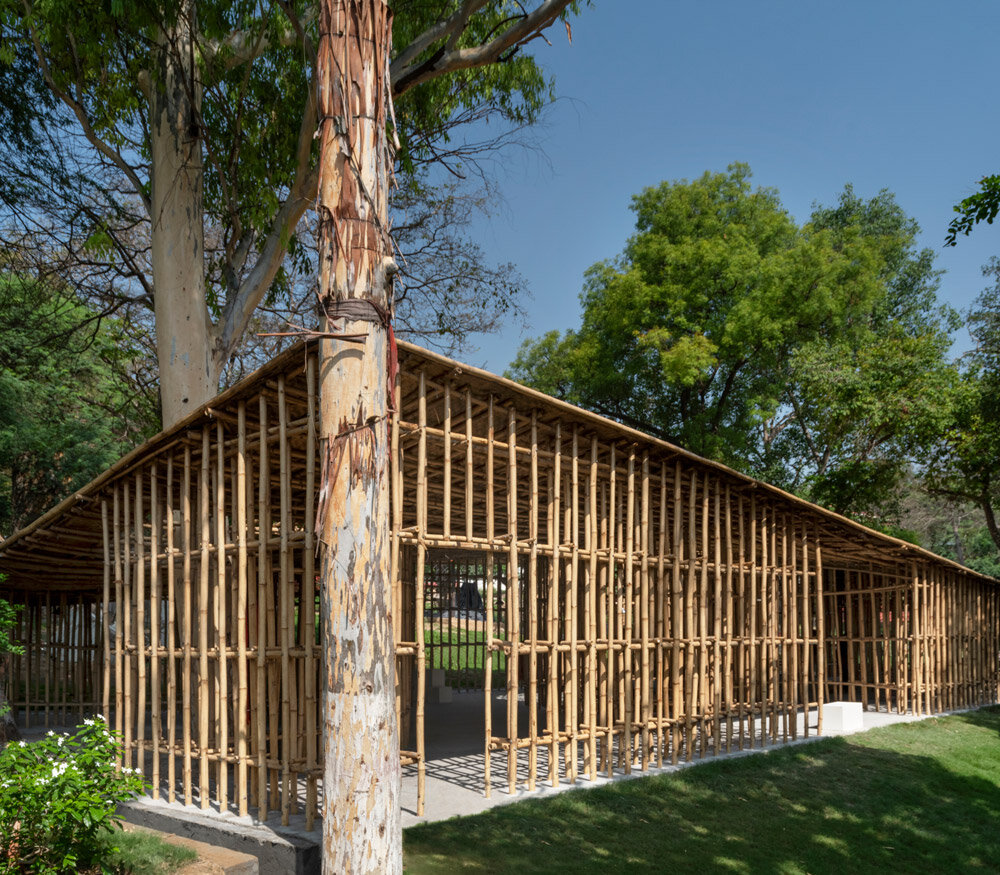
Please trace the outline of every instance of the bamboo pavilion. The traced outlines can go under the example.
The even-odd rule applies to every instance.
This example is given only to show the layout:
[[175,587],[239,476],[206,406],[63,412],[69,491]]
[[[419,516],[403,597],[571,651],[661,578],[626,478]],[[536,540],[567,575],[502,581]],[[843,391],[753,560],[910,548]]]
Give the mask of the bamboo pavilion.
[[[421,806],[426,759],[423,722],[432,669],[451,687],[485,693],[483,791],[490,794],[491,759],[506,762],[507,791],[637,770],[738,749],[782,743],[807,732],[826,701],[855,701],[870,709],[928,714],[998,702],[1000,630],[999,582],[645,434],[427,350],[400,343],[396,413],[383,437],[391,443],[393,625],[402,762],[418,770]],[[317,346],[305,343],[283,354],[188,418],[139,447],[100,477],[0,545],[3,594],[21,607],[16,638],[26,646],[2,679],[20,726],[63,724],[100,711],[124,738],[124,765],[142,770],[156,798],[259,815],[303,813],[309,829],[320,811],[323,654],[317,614]],[[492,720],[492,699],[506,698],[506,720]]]

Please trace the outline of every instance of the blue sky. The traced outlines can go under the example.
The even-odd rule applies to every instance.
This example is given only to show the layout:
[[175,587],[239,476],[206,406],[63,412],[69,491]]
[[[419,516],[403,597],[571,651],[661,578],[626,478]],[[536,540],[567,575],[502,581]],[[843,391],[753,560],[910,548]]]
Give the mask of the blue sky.
[[[937,266],[946,271],[939,295],[959,309],[967,308],[985,284],[979,268],[1000,249],[1000,226],[983,226],[950,250],[941,246],[954,203],[971,192],[982,175],[1000,171],[997,42],[1000,31],[1000,3],[984,2],[947,4],[910,0],[835,3],[777,2],[598,0],[573,21],[572,46],[560,24],[548,32],[552,47],[536,40],[533,54],[555,78],[559,99],[535,135],[543,153],[512,149],[495,169],[504,201],[493,218],[477,223],[473,235],[492,260],[515,262],[532,290],[526,333],[514,326],[499,336],[481,338],[465,360],[502,373],[525,337],[578,325],[583,271],[595,262],[616,255],[633,229],[630,195],[666,179],[691,179],[739,160],[752,166],[755,184],[778,188],[784,206],[801,222],[815,203],[832,204],[848,181],[866,198],[887,187],[922,228],[921,245],[935,249]],[[967,334],[956,336],[956,353],[968,346]]]

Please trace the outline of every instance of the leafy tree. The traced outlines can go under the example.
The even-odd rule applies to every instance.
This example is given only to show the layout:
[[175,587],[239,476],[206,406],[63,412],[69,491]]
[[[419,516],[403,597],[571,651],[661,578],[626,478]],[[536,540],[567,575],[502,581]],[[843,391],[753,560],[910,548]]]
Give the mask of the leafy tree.
[[984,276],[990,277],[994,283],[977,298],[966,322],[975,347],[964,357],[961,388],[953,422],[931,458],[927,473],[928,487],[937,494],[961,502],[973,502],[982,512],[990,537],[1000,549],[1000,528],[997,517],[1000,506],[1000,259],[994,258],[983,269]]
[[953,210],[959,215],[949,224],[944,245],[953,246],[957,245],[957,238],[959,234],[967,236],[977,224],[984,221],[988,224],[992,224],[1000,208],[1000,175],[993,174],[982,178],[979,183],[980,189],[957,204]]
[[[293,297],[296,278],[311,275],[315,264],[297,226],[317,195],[315,68],[319,36],[317,5],[300,0],[250,3],[139,0],[133,3],[54,0],[0,0],[0,79],[20,86],[0,94],[0,120],[15,119],[18,137],[0,148],[0,178],[20,180],[7,197],[2,230],[7,248],[29,259],[38,248],[65,253],[65,278],[109,310],[149,308],[154,312],[164,420],[169,424],[216,393],[221,375],[259,306]],[[496,119],[514,127],[532,122],[551,95],[551,84],[523,47],[556,18],[578,8],[576,0],[542,0],[530,4],[475,0],[429,3],[401,0],[393,4],[395,49],[390,68],[399,150],[399,177],[410,177],[433,160],[457,163],[475,156],[479,146],[458,140],[455,129],[473,120]],[[508,290],[503,267],[499,283],[483,278],[476,287],[485,295]],[[414,192],[404,178],[402,191]]]
[[736,164],[725,173],[707,173],[695,182],[665,182],[633,198],[637,230],[618,259],[593,266],[588,272],[582,298],[584,314],[580,330],[525,343],[509,371],[513,377],[663,435],[688,448],[828,503],[839,511],[863,514],[883,505],[906,471],[908,462],[940,427],[954,378],[945,363],[951,315],[937,306],[931,253],[914,249],[915,227],[886,191],[866,202],[847,187],[835,208],[816,208],[810,222],[799,228],[782,207],[774,189],[751,188],[749,168]]
[[0,532],[8,534],[32,520],[72,491],[96,476],[118,456],[158,426],[153,399],[136,392],[129,378],[131,350],[122,341],[118,327],[110,320],[98,321],[93,313],[67,293],[18,276],[4,274],[0,276]]
[[875,524],[898,516],[898,499],[911,462],[921,456],[948,424],[958,374],[946,361],[958,315],[935,299],[941,273],[933,268],[933,252],[914,246],[918,228],[885,189],[869,201],[861,198],[848,185],[834,208],[815,208],[808,227],[828,234],[838,254],[868,251],[873,295],[860,302],[846,300],[839,315],[814,338],[800,345],[788,359],[783,381],[782,411],[785,426],[771,446],[761,436],[766,464],[760,467],[782,484],[838,511],[849,511]]

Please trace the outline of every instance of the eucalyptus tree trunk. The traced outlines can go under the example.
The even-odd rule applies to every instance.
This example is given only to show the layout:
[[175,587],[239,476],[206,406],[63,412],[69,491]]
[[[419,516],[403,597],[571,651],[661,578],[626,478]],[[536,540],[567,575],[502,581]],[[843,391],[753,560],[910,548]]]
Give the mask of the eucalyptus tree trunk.
[[205,294],[202,135],[199,123],[201,95],[194,54],[195,3],[191,0],[180,2],[176,20],[165,24],[158,34],[154,51],[155,65],[148,90],[151,155],[151,249],[157,353],[160,377],[163,424],[168,427],[217,395],[221,368],[215,352]]
[[320,286],[326,335],[320,346],[320,427],[323,474],[316,525],[323,545],[321,577],[324,666],[324,775],[323,872],[401,872],[400,767],[396,714],[393,639],[390,614],[389,437],[388,418],[396,352],[390,325],[391,246],[388,234],[387,184],[390,158],[386,141],[386,104],[391,15],[383,0],[322,0],[318,67],[320,135]]

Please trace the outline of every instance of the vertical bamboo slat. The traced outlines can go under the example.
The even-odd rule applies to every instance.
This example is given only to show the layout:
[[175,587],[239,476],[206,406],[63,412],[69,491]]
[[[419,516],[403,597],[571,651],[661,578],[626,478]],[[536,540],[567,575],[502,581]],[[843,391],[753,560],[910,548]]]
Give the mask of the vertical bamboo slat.
[[236,790],[239,816],[247,816],[249,791],[248,780],[248,666],[247,617],[248,585],[247,511],[248,489],[246,416],[246,402],[242,400],[238,404],[235,509],[237,548],[237,612],[236,621],[237,655],[237,676],[238,690],[235,717],[237,767]]
[[177,690],[176,685],[177,656],[176,649],[176,619],[177,615],[175,517],[174,492],[174,455],[167,458],[164,514],[166,541],[167,596],[166,603],[167,628],[166,632],[167,670],[167,737],[166,746],[169,753],[167,762],[168,802],[172,803],[176,801]]

